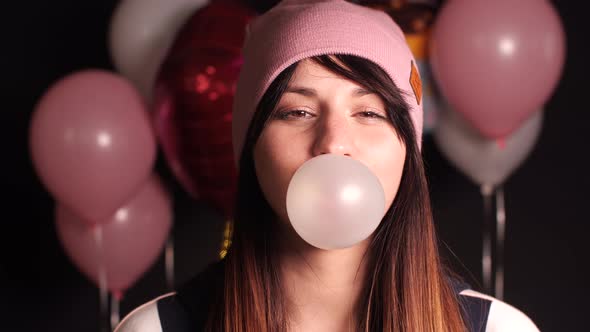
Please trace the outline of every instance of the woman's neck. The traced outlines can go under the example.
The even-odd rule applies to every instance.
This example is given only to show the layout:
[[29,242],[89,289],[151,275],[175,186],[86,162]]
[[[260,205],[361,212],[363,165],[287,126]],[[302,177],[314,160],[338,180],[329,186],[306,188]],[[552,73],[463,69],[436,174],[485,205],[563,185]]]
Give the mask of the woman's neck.
[[[367,258],[363,259],[370,240],[368,239],[350,248],[334,250],[324,250],[313,247],[304,241],[293,231],[287,230],[288,235],[282,237],[280,254],[282,286],[284,290],[288,305],[289,316],[294,325],[302,327],[311,324],[316,331],[320,325],[332,331],[347,330],[348,326],[355,323],[353,314],[358,303],[365,280]],[[343,328],[346,324],[347,328]]]

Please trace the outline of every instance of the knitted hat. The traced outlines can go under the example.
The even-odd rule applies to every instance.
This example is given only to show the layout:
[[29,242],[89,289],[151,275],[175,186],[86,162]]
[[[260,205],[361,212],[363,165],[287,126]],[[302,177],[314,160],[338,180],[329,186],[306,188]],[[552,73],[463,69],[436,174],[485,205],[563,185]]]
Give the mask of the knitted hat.
[[343,0],[285,0],[251,22],[248,29],[243,49],[244,62],[238,80],[234,98],[232,127],[234,154],[238,164],[245,138],[250,122],[260,100],[274,79],[286,68],[297,61],[314,56],[333,54],[350,54],[367,59],[380,66],[400,89],[406,92],[405,99],[410,107],[410,113],[416,132],[416,140],[421,146],[422,125],[423,117],[421,95],[421,83],[414,58],[398,25],[384,12],[350,3]]

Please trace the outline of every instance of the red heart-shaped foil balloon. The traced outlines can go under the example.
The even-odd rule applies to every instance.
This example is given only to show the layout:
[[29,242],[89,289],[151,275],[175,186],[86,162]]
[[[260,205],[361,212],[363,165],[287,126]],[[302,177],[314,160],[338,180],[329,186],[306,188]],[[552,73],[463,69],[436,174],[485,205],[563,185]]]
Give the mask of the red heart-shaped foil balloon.
[[252,10],[236,2],[224,1],[216,1],[197,11],[182,28],[161,67],[155,84],[154,117],[157,136],[169,166],[182,187],[193,197],[210,203],[227,217],[232,217],[237,178],[233,154],[231,124],[233,98],[237,79],[242,62],[241,49],[245,36],[245,27],[255,14]]

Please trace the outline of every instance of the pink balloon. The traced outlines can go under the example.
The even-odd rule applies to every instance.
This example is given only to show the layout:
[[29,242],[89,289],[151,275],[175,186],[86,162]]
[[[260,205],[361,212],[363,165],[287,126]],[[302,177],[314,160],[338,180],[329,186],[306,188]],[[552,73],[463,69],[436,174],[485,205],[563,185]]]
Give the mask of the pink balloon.
[[65,205],[88,224],[93,224],[107,219],[120,206],[129,199],[149,176],[154,164],[156,153],[156,142],[146,108],[139,94],[128,81],[119,76],[105,71],[90,70],[75,73],[55,83],[42,97],[33,114],[30,130],[30,146],[33,163],[40,178],[48,190],[60,203]]
[[94,226],[89,226],[81,222],[77,216],[63,206],[58,204],[56,208],[56,224],[58,236],[67,254],[79,269],[91,280],[98,285],[102,285],[114,293],[122,293],[138,280],[155,261],[160,254],[171,229],[172,218],[171,203],[167,193],[156,176],[152,176],[135,196],[126,204],[120,207],[112,217]]
[[565,54],[565,35],[561,20],[548,0],[498,0],[490,1],[450,0],[440,11],[434,23],[430,59],[434,75],[443,94],[456,111],[460,112],[483,135],[489,138],[502,138],[509,135],[534,113],[544,105],[556,87],[563,69]]

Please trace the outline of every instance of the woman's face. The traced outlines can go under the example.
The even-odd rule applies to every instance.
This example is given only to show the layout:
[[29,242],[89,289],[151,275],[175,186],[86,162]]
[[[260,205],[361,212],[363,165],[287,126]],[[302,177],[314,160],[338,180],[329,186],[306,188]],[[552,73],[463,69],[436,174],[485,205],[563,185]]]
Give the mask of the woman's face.
[[288,223],[286,204],[286,195],[289,183],[296,170],[309,159],[327,153],[345,155],[364,163],[379,179],[384,189],[387,209],[391,205],[397,192],[401,178],[406,151],[387,115],[384,102],[379,96],[368,92],[360,85],[335,74],[310,60],[303,60],[297,67],[286,91],[281,98],[261,134],[254,148],[254,160],[256,172],[260,186],[268,202],[281,220]]

